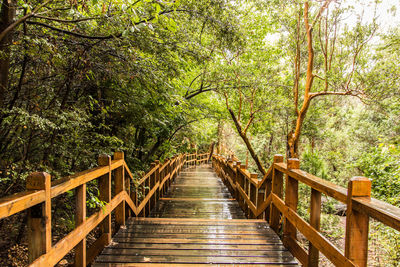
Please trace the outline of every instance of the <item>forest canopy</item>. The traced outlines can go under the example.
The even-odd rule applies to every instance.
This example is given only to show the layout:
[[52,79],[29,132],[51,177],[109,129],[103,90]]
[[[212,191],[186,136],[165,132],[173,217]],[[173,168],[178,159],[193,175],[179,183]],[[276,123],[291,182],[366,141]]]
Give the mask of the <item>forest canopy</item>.
[[[300,159],[303,170],[344,186],[352,176],[362,175],[373,179],[373,196],[400,207],[400,128],[398,123],[400,114],[400,23],[396,14],[399,4],[391,1],[278,1],[174,0],[168,1],[150,0],[76,1],[51,0],[45,1],[17,0],[2,0],[0,18],[0,193],[4,196],[25,190],[25,178],[34,171],[47,171],[55,179],[96,166],[98,154],[122,150],[130,167],[138,176],[155,160],[163,160],[180,152],[208,151],[211,144],[215,142],[215,153],[235,155],[248,165],[251,171],[265,174],[274,154],[279,153]],[[385,245],[392,263],[400,260],[400,237]],[[22,226],[15,235],[21,238]]]

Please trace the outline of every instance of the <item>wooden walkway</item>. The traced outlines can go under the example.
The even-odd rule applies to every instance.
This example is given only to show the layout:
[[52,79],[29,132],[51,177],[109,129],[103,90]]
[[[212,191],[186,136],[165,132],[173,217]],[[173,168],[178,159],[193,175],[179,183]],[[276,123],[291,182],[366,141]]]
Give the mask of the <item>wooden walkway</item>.
[[211,264],[226,265],[233,264],[242,266],[246,265],[279,266],[298,266],[297,262],[292,255],[283,245],[278,237],[263,220],[252,220],[246,219],[238,204],[232,197],[225,186],[208,165],[183,170],[171,186],[170,191],[166,197],[160,199],[149,218],[132,218],[127,221],[126,227],[122,227],[114,237],[110,245],[103,250],[92,266],[126,266],[159,265],[207,265]]

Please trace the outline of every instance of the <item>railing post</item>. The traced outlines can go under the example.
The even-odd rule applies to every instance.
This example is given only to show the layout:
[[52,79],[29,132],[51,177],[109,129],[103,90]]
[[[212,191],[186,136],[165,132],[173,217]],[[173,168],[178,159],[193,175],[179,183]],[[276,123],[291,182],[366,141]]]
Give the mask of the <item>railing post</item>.
[[[286,175],[285,205],[295,211],[297,211],[298,199],[298,181],[288,175]],[[283,240],[289,238],[295,240],[297,239],[297,230],[296,228],[286,217],[284,221],[283,236]],[[289,158],[287,164],[287,169],[300,169],[300,163],[298,159],[294,158]]]
[[28,211],[28,261],[31,263],[40,256],[50,251],[52,245],[51,228],[51,178],[50,174],[43,172],[35,172],[28,176],[26,182],[26,190],[44,190],[45,194],[45,202],[32,207]]
[[358,266],[367,266],[368,252],[368,243],[369,221],[369,217],[367,214],[354,210],[352,206],[352,202],[353,198],[362,197],[366,197],[370,198],[371,194],[371,180],[364,177],[354,177],[349,181],[348,188],[347,201],[346,224],[345,252],[345,256],[355,263]]
[[[321,193],[318,191],[312,188],[311,191],[310,212],[310,224],[315,230],[320,231],[320,225],[321,203]],[[313,246],[311,242],[309,242],[309,243],[308,266],[313,267],[318,266],[319,260],[319,250],[315,247]]]
[[[108,173],[107,173],[99,178],[99,200],[109,203],[111,202],[111,158],[109,155],[103,154],[99,156],[98,161],[98,165],[101,166],[108,166]],[[105,243],[101,245],[106,245],[110,243],[111,241],[112,228],[111,219],[111,215],[110,213],[103,221],[100,225],[100,228],[102,233],[105,237],[104,242]]]
[[[272,185],[272,193],[276,195],[280,198],[282,198],[283,192],[283,174],[275,168],[273,168]],[[279,228],[280,218],[280,213],[278,209],[272,205],[270,211],[270,227],[276,232],[278,232]],[[281,155],[275,155],[274,158],[274,164],[283,162],[283,156]]]
[[[124,165],[122,165],[122,166],[116,169],[115,172],[115,194],[117,194],[123,191],[125,191],[125,176]],[[125,212],[125,201],[122,201],[115,210],[115,212],[116,229],[120,229],[120,226],[125,225],[125,217],[126,219]],[[124,152],[114,152],[114,160],[124,160]]]
[[[75,228],[86,221],[86,184],[82,184],[76,188],[76,199],[75,206],[76,204],[75,223]],[[75,266],[78,267],[86,267],[87,263],[86,262],[86,237],[84,237],[81,242],[79,242],[77,246],[75,248]]]

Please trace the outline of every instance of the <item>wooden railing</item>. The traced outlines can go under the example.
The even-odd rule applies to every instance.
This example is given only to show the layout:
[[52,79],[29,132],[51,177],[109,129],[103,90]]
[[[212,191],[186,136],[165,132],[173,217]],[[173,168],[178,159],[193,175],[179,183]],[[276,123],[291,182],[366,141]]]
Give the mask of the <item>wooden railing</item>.
[[[299,159],[289,159],[285,164],[282,155],[276,155],[272,164],[267,173],[262,179],[258,179],[256,174],[249,173],[241,162],[227,159],[220,155],[213,155],[213,162],[214,169],[224,182],[249,218],[261,218],[267,220],[272,228],[280,235],[284,244],[304,266],[318,266],[320,252],[326,256],[335,266],[367,266],[368,252],[369,218],[373,218],[400,232],[400,209],[384,202],[371,198],[371,181],[363,177],[353,177],[350,181],[347,189],[312,175],[299,169]],[[331,197],[347,205],[346,222],[345,248],[344,253],[337,248],[324,236],[320,232],[321,194]],[[297,214],[298,197],[298,188],[299,182],[311,187],[310,215],[307,221]],[[302,233],[309,241],[308,252],[297,241],[297,232]]]
[[[75,266],[87,266],[111,240],[112,231],[111,212],[115,212],[115,225],[116,229],[125,224],[125,219],[130,216],[147,216],[160,197],[166,193],[172,181],[178,174],[187,161],[188,157],[185,153],[168,160],[161,164],[157,161],[151,164],[151,169],[141,178],[133,183],[135,188],[131,187],[132,174],[125,161],[123,152],[115,152],[112,159],[107,155],[101,155],[98,160],[98,167],[75,174],[52,182],[49,174],[42,172],[33,173],[26,180],[26,191],[0,199],[0,219],[28,209],[28,255],[30,266],[54,266],[68,253],[75,248]],[[52,244],[51,221],[52,216],[51,205],[52,199],[73,189],[75,190],[76,207],[75,216],[75,229],[55,244]],[[99,199],[106,203],[99,211],[87,218],[86,213],[86,183],[98,179]],[[101,235],[87,250],[86,246],[86,236],[99,225]]]
[[208,163],[206,162],[210,159],[209,158],[210,153],[197,154],[197,152],[192,154],[188,154],[186,155],[187,157],[186,166],[191,167],[202,164],[203,163]]

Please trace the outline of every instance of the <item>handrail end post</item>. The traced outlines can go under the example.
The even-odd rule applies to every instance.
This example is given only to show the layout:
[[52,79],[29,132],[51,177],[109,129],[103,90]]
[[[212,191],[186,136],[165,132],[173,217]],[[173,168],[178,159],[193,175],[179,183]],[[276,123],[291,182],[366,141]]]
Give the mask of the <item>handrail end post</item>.
[[40,256],[50,251],[52,245],[51,226],[51,175],[45,172],[34,172],[27,177],[26,184],[26,190],[44,190],[45,194],[45,201],[28,209],[28,260],[30,264]]
[[369,218],[368,214],[353,209],[353,198],[362,197],[371,197],[371,180],[364,177],[354,177],[350,179],[348,186],[347,201],[346,225],[345,248],[345,256],[355,263],[358,266],[367,266],[368,254],[368,246],[369,224]]

